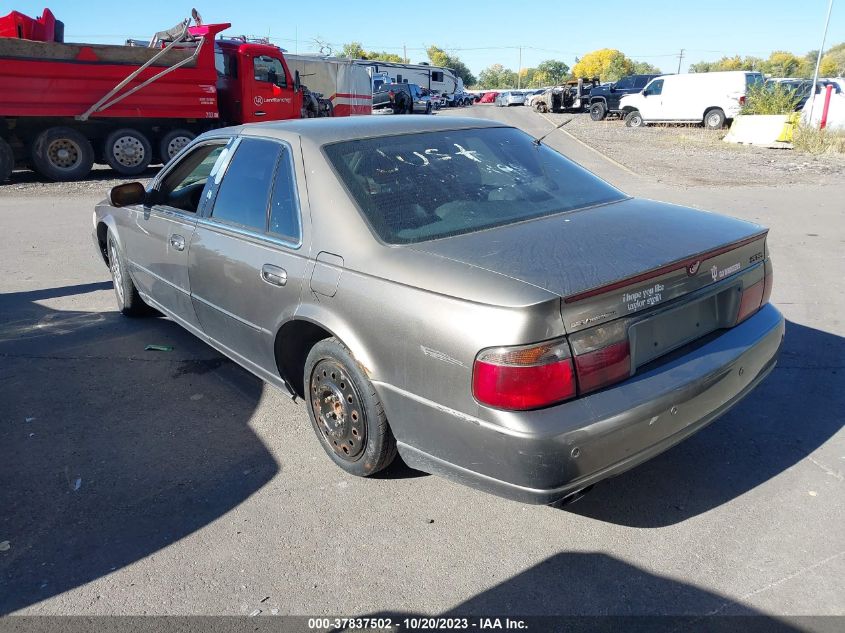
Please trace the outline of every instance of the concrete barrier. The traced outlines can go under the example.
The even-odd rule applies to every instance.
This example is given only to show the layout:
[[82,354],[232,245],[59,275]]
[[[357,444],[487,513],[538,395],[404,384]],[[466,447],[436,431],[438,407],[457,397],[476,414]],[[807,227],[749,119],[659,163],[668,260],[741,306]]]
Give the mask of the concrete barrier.
[[792,133],[798,121],[798,115],[793,114],[789,115],[739,115],[734,118],[728,134],[724,139],[725,142],[748,144],[776,148],[791,148]]

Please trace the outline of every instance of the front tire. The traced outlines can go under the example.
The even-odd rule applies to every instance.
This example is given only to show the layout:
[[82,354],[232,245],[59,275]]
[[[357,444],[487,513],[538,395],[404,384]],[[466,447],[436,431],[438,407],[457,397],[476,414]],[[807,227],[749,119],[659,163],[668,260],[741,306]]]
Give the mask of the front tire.
[[348,349],[334,337],[317,342],[309,353],[305,365],[304,376],[310,420],[323,448],[335,464],[352,475],[366,477],[376,473],[389,466],[396,456],[396,444],[379,398],[372,384],[364,374]]
[[140,296],[128,273],[128,266],[116,241],[111,232],[109,232],[107,238],[108,263],[112,278],[119,311],[126,316],[132,317],[147,316],[153,312]]
[[625,125],[628,127],[635,128],[644,127],[644,122],[641,113],[637,110],[633,110],[628,113],[625,117]]
[[707,129],[721,129],[725,126],[726,117],[724,111],[718,108],[710,110],[706,113],[703,121],[704,125]]
[[601,102],[597,102],[590,105],[590,118],[594,121],[600,121],[604,119],[607,114],[607,110],[605,104]]
[[35,170],[43,176],[56,181],[70,181],[82,179],[90,173],[94,162],[94,150],[89,140],[80,132],[72,128],[64,127],[54,127],[43,131],[36,139],[32,146],[31,157]]
[[150,142],[144,134],[133,129],[123,128],[115,131],[108,135],[104,143],[104,156],[107,163],[118,173],[125,176],[134,176],[143,172],[149,165],[152,159],[152,147]]

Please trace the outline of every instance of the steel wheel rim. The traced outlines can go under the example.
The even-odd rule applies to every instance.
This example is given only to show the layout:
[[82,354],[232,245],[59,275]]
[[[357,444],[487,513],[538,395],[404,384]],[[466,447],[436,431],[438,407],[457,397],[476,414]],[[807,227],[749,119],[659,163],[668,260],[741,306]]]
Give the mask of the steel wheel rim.
[[719,122],[720,118],[717,114],[712,114],[708,117],[708,121],[709,127],[716,127]]
[[338,363],[332,360],[326,359],[317,363],[312,371],[310,383],[311,387],[310,395],[312,411],[321,435],[337,456],[346,461],[355,462],[365,450],[367,439],[367,430],[361,400],[353,383],[345,369]]
[[119,137],[112,145],[112,155],[118,163],[126,167],[135,167],[142,164],[145,158],[145,148],[139,139],[130,135]]
[[122,282],[122,275],[118,259],[116,248],[112,243],[109,248],[110,254],[110,267],[113,278],[113,283],[116,293],[121,304],[122,305],[124,301],[124,292]]
[[186,136],[177,136],[170,141],[167,146],[168,158],[172,158],[180,151],[189,143],[191,139]]
[[49,144],[46,154],[52,166],[59,169],[66,170],[72,169],[80,163],[82,158],[82,148],[73,140],[66,138],[61,138],[55,140]]

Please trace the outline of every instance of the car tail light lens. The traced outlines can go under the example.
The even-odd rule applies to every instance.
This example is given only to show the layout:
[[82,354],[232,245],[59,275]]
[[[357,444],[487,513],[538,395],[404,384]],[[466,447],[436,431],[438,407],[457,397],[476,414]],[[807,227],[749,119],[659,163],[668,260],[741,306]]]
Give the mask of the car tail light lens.
[[753,314],[761,307],[763,298],[765,291],[765,278],[743,290],[736,321],[736,325],[743,321]]
[[475,360],[473,374],[473,394],[480,403],[501,409],[520,410],[540,408],[572,398],[576,395],[576,383],[569,346],[566,339],[562,338],[543,343],[523,346],[490,348],[479,353]]
[[765,279],[764,277],[765,284],[762,301],[761,302],[761,307],[769,302],[771,295],[773,283],[773,268],[771,263],[771,259],[767,259],[765,263]]
[[631,372],[630,348],[627,333],[628,320],[621,319],[606,325],[598,326],[570,336],[579,386],[579,393],[587,393],[628,378]]

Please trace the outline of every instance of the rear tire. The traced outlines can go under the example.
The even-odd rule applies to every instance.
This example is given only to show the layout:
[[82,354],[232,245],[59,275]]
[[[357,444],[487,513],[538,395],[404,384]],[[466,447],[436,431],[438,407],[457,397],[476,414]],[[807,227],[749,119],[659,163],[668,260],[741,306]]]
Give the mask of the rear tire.
[[634,110],[625,115],[625,125],[628,127],[635,128],[644,127],[644,122],[642,116],[638,110]]
[[607,110],[605,104],[601,102],[596,102],[590,105],[590,118],[594,121],[600,121],[604,119],[607,114]]
[[396,456],[396,443],[377,393],[348,349],[334,337],[317,342],[308,354],[304,370],[304,382],[309,418],[323,448],[335,464],[352,475],[367,477],[389,466]]
[[103,151],[106,162],[118,173],[125,176],[135,176],[146,170],[152,159],[152,146],[146,136],[139,131],[127,128],[123,128],[113,132],[106,137]]
[[163,164],[167,164],[184,147],[197,136],[193,133],[184,129],[175,129],[165,134],[160,141],[159,146],[159,156]]
[[107,245],[108,263],[112,278],[119,311],[126,316],[131,317],[149,316],[154,311],[143,301],[129,275],[126,261],[110,230],[107,236]]
[[4,182],[9,178],[13,170],[15,163],[13,150],[6,140],[0,137],[0,182]]
[[54,127],[43,131],[38,136],[32,146],[31,157],[35,170],[43,176],[56,181],[70,181],[82,179],[89,174],[94,163],[94,150],[89,140],[81,133],[73,128],[63,127]]
[[726,118],[724,111],[718,108],[714,108],[705,113],[703,121],[705,128],[710,129],[721,129],[724,127]]

